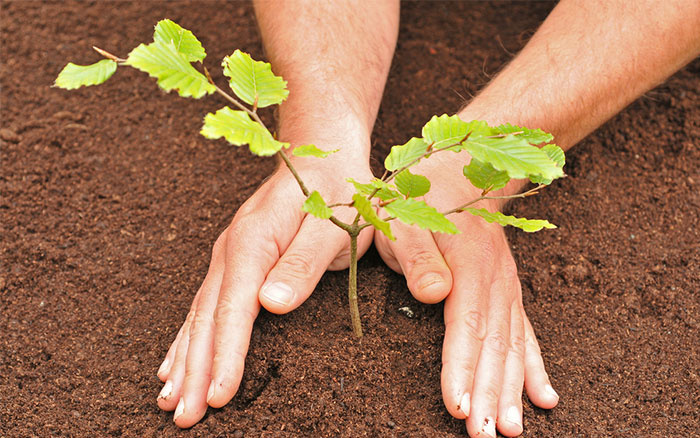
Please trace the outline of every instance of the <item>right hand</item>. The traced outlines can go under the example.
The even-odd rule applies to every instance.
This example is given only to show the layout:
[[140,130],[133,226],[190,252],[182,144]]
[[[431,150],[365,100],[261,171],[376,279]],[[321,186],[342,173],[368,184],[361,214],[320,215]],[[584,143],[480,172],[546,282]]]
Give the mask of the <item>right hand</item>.
[[[184,428],[191,427],[203,417],[208,405],[218,408],[228,403],[239,389],[253,324],[262,305],[272,313],[283,314],[296,308],[308,298],[325,271],[345,269],[349,264],[349,236],[329,221],[317,218],[303,212],[301,206],[305,198],[294,177],[283,163],[278,169],[240,208],[214,245],[208,273],[195,297],[186,319],[170,348],[157,374],[165,384],[158,398],[159,408],[168,411],[175,410],[174,419],[177,426]],[[354,188],[344,180],[348,177],[368,182],[372,177],[367,157],[352,151],[368,149],[368,141],[362,148],[346,149],[325,159],[290,157],[309,190],[318,190],[328,204],[350,201]],[[372,229],[368,228],[359,235],[357,255],[362,255],[372,243]],[[355,216],[350,208],[337,208],[336,216],[347,223]],[[336,145],[317,142],[321,149],[331,149]]]

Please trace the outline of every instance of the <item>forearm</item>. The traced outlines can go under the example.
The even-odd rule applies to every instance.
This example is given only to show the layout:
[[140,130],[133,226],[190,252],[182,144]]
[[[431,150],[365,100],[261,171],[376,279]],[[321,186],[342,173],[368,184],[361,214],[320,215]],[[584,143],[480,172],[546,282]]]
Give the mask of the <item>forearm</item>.
[[[357,135],[369,139],[378,110],[393,54],[398,32],[399,5],[396,0],[366,2],[360,0],[344,2],[301,0],[269,1],[257,0],[254,5],[266,51],[275,71],[287,80],[290,93],[288,100],[281,105],[279,116],[280,138],[293,138],[298,141],[309,133],[325,136],[324,140],[338,142],[337,147],[358,142],[346,141],[348,135]],[[369,141],[363,153],[369,157]]]
[[[476,98],[458,114],[465,119],[483,119],[495,124],[507,122],[543,129],[554,134],[556,143],[566,149],[572,146],[645,92],[660,83],[700,53],[700,3],[695,0],[664,1],[648,0],[631,2],[624,0],[563,0],[554,9],[523,50]],[[520,183],[508,188],[515,191],[524,183]]]

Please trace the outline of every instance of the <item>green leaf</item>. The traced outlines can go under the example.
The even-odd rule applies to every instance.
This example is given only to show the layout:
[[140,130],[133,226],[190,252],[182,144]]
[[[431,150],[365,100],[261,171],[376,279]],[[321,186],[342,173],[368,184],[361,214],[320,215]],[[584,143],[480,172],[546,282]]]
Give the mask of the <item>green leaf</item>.
[[155,28],[154,37],[154,41],[164,43],[173,43],[177,51],[183,55],[189,62],[202,61],[206,57],[206,53],[202,45],[192,32],[183,28],[169,19],[165,19],[158,22]]
[[549,158],[557,164],[557,166],[562,167],[565,165],[565,155],[563,150],[558,146],[554,144],[548,144],[541,148],[547,154]]
[[351,178],[347,178],[346,181],[351,182],[357,191],[357,193],[366,197],[373,193],[377,190],[374,196],[381,200],[386,201],[400,197],[400,194],[394,190],[390,185],[376,178],[370,183],[360,183]]
[[321,196],[318,191],[313,191],[306,200],[302,206],[302,210],[319,218],[324,219],[329,219],[333,214],[333,210],[329,208]]
[[557,227],[546,220],[534,220],[523,218],[517,218],[513,216],[507,216],[500,212],[490,212],[484,209],[467,208],[464,210],[476,216],[484,218],[487,222],[491,223],[495,222],[503,226],[510,225],[521,229],[527,232],[535,232],[545,228],[552,229]]
[[325,158],[330,155],[340,150],[338,149],[328,151],[324,151],[318,148],[312,144],[302,145],[297,147],[292,151],[293,155],[301,157],[312,156],[320,158]]
[[554,137],[549,133],[545,132],[540,129],[531,129],[512,125],[507,123],[494,128],[494,134],[513,134],[528,141],[528,143],[535,145],[552,141]]
[[421,138],[412,137],[406,144],[402,145],[393,146],[385,161],[385,168],[391,172],[409,165],[424,155],[429,145]]
[[357,192],[352,198],[354,202],[353,205],[364,220],[372,225],[378,230],[382,232],[385,236],[391,240],[396,240],[392,233],[389,223],[380,219],[371,203],[367,198]]
[[69,90],[78,88],[82,86],[88,86],[101,84],[111,77],[117,68],[117,64],[114,60],[104,59],[93,64],[85,66],[77,65],[72,63],[68,63],[56,78],[54,86]]
[[504,187],[509,182],[510,178],[507,172],[497,170],[490,164],[481,162],[473,157],[469,164],[463,168],[463,172],[466,178],[476,187],[488,191],[497,190]]
[[216,139],[223,137],[230,143],[237,146],[248,144],[252,153],[261,156],[268,156],[273,155],[284,147],[288,147],[289,143],[280,142],[274,139],[270,133],[260,124],[252,120],[246,112],[242,111],[235,111],[227,107],[223,107],[214,114],[210,113],[205,116],[204,125],[200,132],[205,137],[211,139]]
[[[563,167],[565,163],[565,156],[563,150],[558,146],[554,144],[546,144],[541,150],[546,153],[549,158],[556,163],[556,166]],[[539,184],[550,185],[553,179],[540,176],[530,176],[531,183]]]
[[507,172],[510,178],[526,178],[540,175],[545,178],[553,179],[563,176],[563,170],[551,160],[545,152],[535,146],[530,145],[526,139],[511,135],[505,137],[489,138],[488,137],[474,138],[470,137],[464,144],[471,156],[482,162],[491,164],[496,170]]
[[429,180],[424,176],[410,173],[408,169],[406,169],[395,176],[395,182],[398,189],[404,196],[413,198],[423,196],[430,190],[431,184]]
[[270,64],[252,59],[248,53],[237,50],[231,55],[224,58],[222,65],[226,76],[230,78],[230,87],[239,98],[249,104],[254,106],[257,99],[257,107],[261,108],[280,103],[286,99],[289,93],[286,87],[287,82],[272,73]]
[[432,149],[442,149],[455,145],[456,147],[450,149],[456,152],[462,149],[459,145],[467,138],[467,133],[471,136],[479,137],[492,134],[492,130],[485,122],[476,120],[469,122],[462,121],[457,115],[450,116],[444,114],[441,116],[433,116],[429,122],[422,128],[422,134],[426,142],[432,145]]
[[412,199],[398,199],[384,206],[384,208],[391,216],[396,218],[409,225],[416,225],[421,228],[430,230],[434,232],[439,232],[458,235],[459,231],[456,226],[443,215],[434,208],[428,205],[423,201]]
[[132,66],[147,73],[158,80],[158,85],[167,91],[176,89],[180,96],[199,98],[215,91],[215,86],[210,83],[207,78],[193,67],[185,56],[180,53],[172,42],[161,42],[157,41],[148,45],[142,44],[131,51],[125,64]]

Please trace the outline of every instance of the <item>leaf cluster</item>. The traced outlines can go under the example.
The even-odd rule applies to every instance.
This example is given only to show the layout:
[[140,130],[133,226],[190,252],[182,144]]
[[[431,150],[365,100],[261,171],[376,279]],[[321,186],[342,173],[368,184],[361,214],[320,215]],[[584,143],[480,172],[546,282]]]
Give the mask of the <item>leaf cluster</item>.
[[[302,207],[305,212],[323,219],[330,219],[350,233],[357,233],[365,227],[372,226],[394,240],[389,221],[396,220],[435,232],[455,234],[460,230],[447,218],[448,214],[466,212],[503,225],[510,225],[529,231],[555,227],[547,221],[519,218],[469,207],[476,201],[489,198],[489,193],[505,187],[511,179],[527,179],[539,185],[546,185],[563,176],[564,152],[552,143],[552,136],[544,131],[505,124],[493,127],[482,121],[463,121],[457,116],[442,115],[433,117],[422,129],[421,137],[414,137],[404,144],[393,146],[384,163],[386,171],[383,177],[366,182],[348,180],[356,189],[351,201],[329,206],[319,192],[307,190],[289,161],[284,159],[307,197]],[[280,154],[291,145],[276,139],[258,117],[258,109],[282,103],[289,94],[286,81],[273,73],[270,64],[252,59],[250,55],[238,50],[222,60],[223,71],[234,97],[215,85],[207,71],[201,72],[195,65],[204,62],[206,51],[192,32],[167,19],[159,22],[155,27],[153,42],[139,45],[124,60],[108,54],[108,58],[86,67],[68,63],[55,81],[55,86],[67,89],[100,84],[113,75],[119,65],[127,65],[138,69],[155,78],[159,86],[167,91],[175,90],[180,96],[197,98],[217,92],[227,98],[237,109],[226,106],[205,116],[201,134],[210,139],[223,138],[235,146],[248,145],[252,153],[262,156]],[[424,197],[431,189],[429,178],[409,171],[416,164],[436,153],[466,151],[472,159],[462,167],[464,176],[469,183],[482,190],[482,196],[446,212],[441,212],[426,203]],[[302,145],[291,151],[294,156],[324,158],[337,151],[323,151],[313,145]],[[344,224],[334,218],[333,207],[352,207],[357,213],[352,224]]]

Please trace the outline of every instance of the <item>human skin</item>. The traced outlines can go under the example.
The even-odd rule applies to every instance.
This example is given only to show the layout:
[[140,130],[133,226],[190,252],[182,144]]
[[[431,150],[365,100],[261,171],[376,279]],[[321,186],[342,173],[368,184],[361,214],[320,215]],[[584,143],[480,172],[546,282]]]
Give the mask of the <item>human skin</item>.
[[[309,296],[325,269],[342,269],[348,266],[348,237],[341,229],[300,212],[303,195],[286,168],[280,167],[241,208],[214,246],[210,268],[187,317],[157,374],[166,384],[157,402],[162,409],[175,410],[175,424],[187,428],[201,419],[208,406],[224,406],[238,390],[253,323],[261,304],[272,313],[285,313],[299,306]],[[639,96],[700,54],[700,3],[693,1],[562,0],[517,57],[458,115],[465,120],[480,119],[495,124],[505,122],[552,131],[558,144],[566,150]],[[374,239],[386,264],[406,276],[409,289],[418,300],[433,303],[445,298],[445,337],[443,349],[442,390],[446,409],[456,418],[465,418],[469,436],[495,436],[495,428],[508,437],[523,433],[521,393],[524,385],[531,402],[542,408],[553,408],[559,400],[547,377],[535,335],[524,311],[517,270],[501,227],[463,213],[449,217],[463,232],[455,237],[436,234],[395,223],[391,226],[398,240],[391,242],[378,232]],[[350,192],[344,176],[369,181],[370,137],[394,48],[398,26],[398,2],[292,2],[256,2],[256,11],[265,46],[275,71],[289,81],[290,99],[280,107],[279,137],[294,144],[313,143],[324,149],[342,148],[328,159],[292,158],[309,187],[318,190],[329,203],[348,200]],[[433,184],[426,201],[440,209],[449,209],[479,195],[477,190],[466,184],[460,170],[469,159],[468,155],[438,154],[418,164],[414,172],[428,176]],[[293,293],[287,302],[270,295],[273,284]],[[519,192],[525,183],[516,180],[496,195]],[[371,244],[371,231],[360,236],[361,253]],[[503,206],[496,201],[486,201],[483,206],[493,210]],[[339,211],[340,218],[351,219],[349,211]]]

